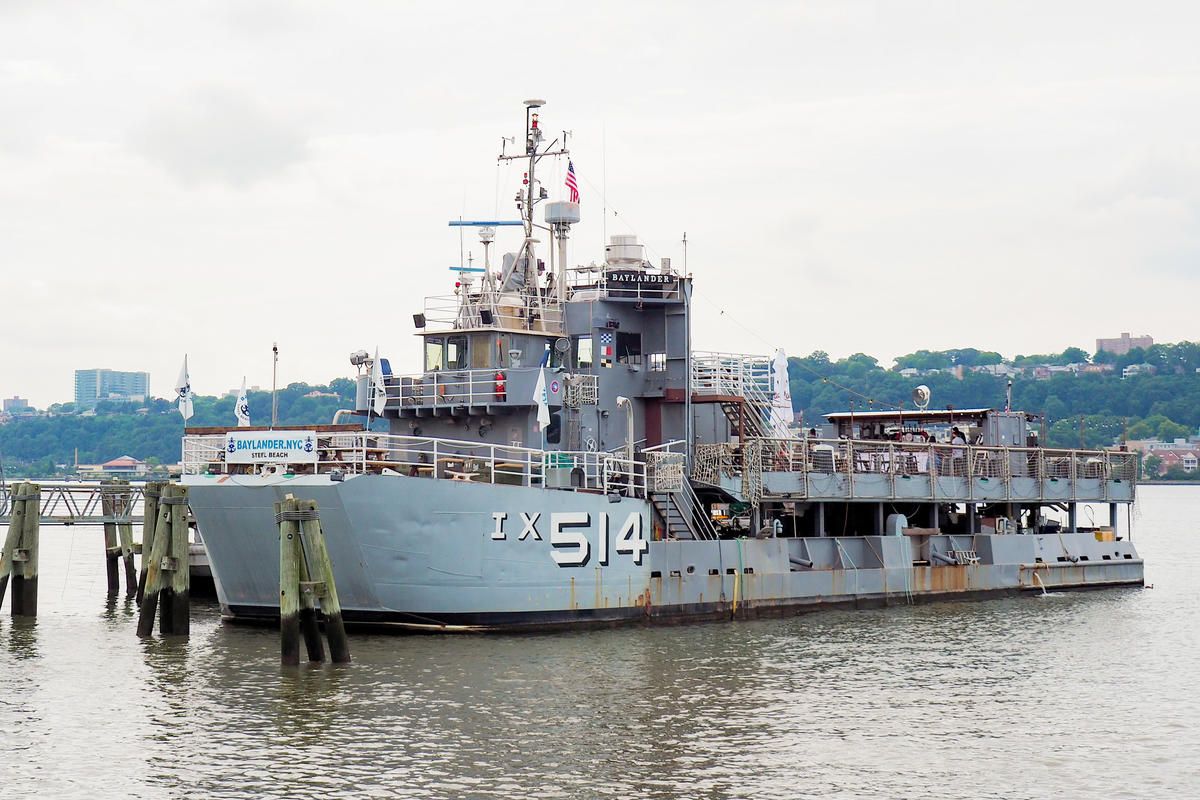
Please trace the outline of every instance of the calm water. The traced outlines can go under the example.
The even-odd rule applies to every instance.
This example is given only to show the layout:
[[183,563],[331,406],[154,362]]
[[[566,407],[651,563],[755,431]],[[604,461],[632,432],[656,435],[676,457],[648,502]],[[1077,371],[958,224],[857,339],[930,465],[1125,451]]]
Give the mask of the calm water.
[[281,671],[275,632],[222,625],[213,606],[194,607],[190,642],[138,641],[131,604],[105,609],[101,535],[91,530],[48,529],[43,533],[40,617],[34,625],[0,617],[0,768],[6,797],[597,797],[1097,797],[1193,797],[1200,794],[1200,591],[1196,578],[1200,557],[1200,488],[1145,487],[1133,530],[1154,589],[1081,593],[810,615],[789,620],[510,637],[352,637],[353,665]]

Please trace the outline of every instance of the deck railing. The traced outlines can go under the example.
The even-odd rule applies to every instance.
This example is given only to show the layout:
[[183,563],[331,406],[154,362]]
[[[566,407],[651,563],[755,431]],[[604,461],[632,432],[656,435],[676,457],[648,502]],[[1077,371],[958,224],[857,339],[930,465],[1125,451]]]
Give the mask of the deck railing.
[[[1138,476],[1138,453],[1122,451],[1101,451],[890,442],[870,440],[761,438],[761,472],[791,472],[853,475],[868,474],[999,479],[1005,481],[1021,477],[1048,480],[1102,479],[1135,482]],[[702,465],[707,473],[695,477],[712,483],[719,471],[731,476],[742,472],[742,448],[732,444],[697,445],[697,465]]]
[[343,477],[362,474],[382,474],[434,479],[583,491],[644,497],[646,486],[646,463],[625,458],[619,453],[583,451],[553,451],[440,438],[357,432],[318,434],[315,463],[248,465],[225,462],[225,434],[197,434],[183,437],[183,463],[184,475],[273,474],[281,476],[338,473]]
[[769,357],[717,352],[694,352],[692,358],[692,390],[694,394],[738,396],[752,400],[769,399],[773,392],[773,362]]
[[491,291],[474,292],[465,298],[457,294],[426,297],[423,310],[426,331],[447,331],[486,327],[497,327],[501,329],[553,333],[561,333],[563,328],[563,312],[554,297],[546,297],[541,306],[515,293],[503,293]]
[[401,408],[416,407],[451,407],[476,406],[509,402],[509,388],[505,370],[487,369],[447,369],[409,375],[393,375],[385,378],[385,382],[389,403],[394,404],[398,402]]
[[[683,277],[676,273],[642,268],[623,269],[610,265],[592,265],[566,269],[569,302],[582,302],[591,300],[612,299],[648,302],[678,301],[683,299]],[[639,280],[632,281],[619,279],[639,272]]]

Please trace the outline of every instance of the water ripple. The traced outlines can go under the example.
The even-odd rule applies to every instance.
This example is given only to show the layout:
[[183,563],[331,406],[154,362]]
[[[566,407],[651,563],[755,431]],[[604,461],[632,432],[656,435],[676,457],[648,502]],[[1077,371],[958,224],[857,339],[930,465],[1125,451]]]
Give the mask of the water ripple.
[[191,641],[137,640],[131,603],[103,604],[101,559],[87,560],[80,542],[68,575],[64,570],[69,539],[44,533],[41,617],[35,624],[0,618],[0,747],[8,785],[42,797],[382,798],[405,797],[893,798],[935,794],[939,798],[1189,796],[1200,781],[1200,701],[1191,682],[1200,648],[1200,595],[1193,580],[1200,558],[1191,528],[1200,516],[1200,491],[1173,487],[1144,488],[1138,540],[1157,588],[813,614],[782,620],[509,637],[353,637],[354,665],[279,669],[275,631],[222,625],[210,604],[193,608]]

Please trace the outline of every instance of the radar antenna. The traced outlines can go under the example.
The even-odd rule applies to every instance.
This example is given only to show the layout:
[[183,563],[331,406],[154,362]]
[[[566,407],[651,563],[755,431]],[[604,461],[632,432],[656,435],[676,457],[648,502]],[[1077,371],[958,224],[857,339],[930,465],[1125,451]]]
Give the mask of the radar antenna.
[[[518,155],[505,153],[503,146],[498,161],[527,159],[527,169],[524,175],[522,188],[514,198],[521,217],[525,232],[525,240],[514,264],[514,268],[523,272],[523,280],[515,282],[526,296],[526,307],[540,315],[544,313],[543,293],[541,288],[538,262],[535,254],[534,217],[535,206],[548,198],[548,193],[541,188],[536,177],[536,168],[539,161],[547,155],[559,156],[568,154],[565,141],[567,135],[565,131],[562,146],[557,138],[543,147],[543,134],[540,125],[538,109],[545,105],[545,101],[540,99],[526,99],[525,152]],[[509,275],[505,274],[503,284],[508,282]]]

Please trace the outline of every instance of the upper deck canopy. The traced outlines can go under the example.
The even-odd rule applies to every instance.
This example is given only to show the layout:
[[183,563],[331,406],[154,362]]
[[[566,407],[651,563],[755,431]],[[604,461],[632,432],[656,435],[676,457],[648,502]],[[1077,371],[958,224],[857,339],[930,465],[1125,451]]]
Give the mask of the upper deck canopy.
[[[852,420],[856,422],[932,424],[969,420],[981,420],[989,414],[997,413],[996,409],[986,408],[970,409],[917,410],[905,411],[898,410],[851,412],[834,412],[823,416],[832,423],[848,422]],[[1024,415],[1027,420],[1035,420],[1038,416],[1025,412],[1010,412]]]

